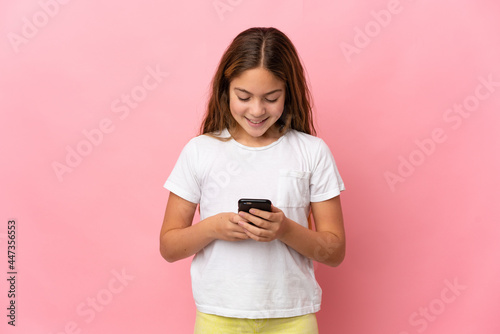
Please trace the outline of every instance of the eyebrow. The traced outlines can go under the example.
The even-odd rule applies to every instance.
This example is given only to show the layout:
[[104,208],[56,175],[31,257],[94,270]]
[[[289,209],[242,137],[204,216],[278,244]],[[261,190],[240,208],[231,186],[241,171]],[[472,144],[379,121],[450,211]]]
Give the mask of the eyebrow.
[[[253,95],[252,93],[242,88],[235,87],[234,89],[237,90],[242,91],[240,92],[246,93],[252,95]],[[272,94],[276,92],[282,91],[282,89],[277,89],[275,90],[274,90],[264,94],[264,95],[268,95]]]

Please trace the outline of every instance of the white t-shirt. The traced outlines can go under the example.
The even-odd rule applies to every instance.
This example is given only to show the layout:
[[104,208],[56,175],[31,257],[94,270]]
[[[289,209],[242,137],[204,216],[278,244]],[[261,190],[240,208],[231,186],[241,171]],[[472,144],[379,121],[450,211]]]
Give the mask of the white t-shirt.
[[[223,212],[236,212],[239,198],[267,198],[290,219],[306,227],[311,202],[323,201],[337,196],[345,188],[327,144],[318,138],[292,129],[276,141],[266,147],[247,147],[232,139],[224,141],[205,135],[192,138],[184,148],[172,172],[164,186],[173,193],[193,203],[200,203],[200,220]],[[197,308],[200,312],[229,317],[246,318],[270,318],[298,316],[319,311],[322,291],[316,280],[312,261],[278,240],[270,242],[258,242],[250,239],[242,241],[215,240],[195,255],[191,265],[192,290]],[[226,130],[219,136],[228,138],[229,134]]]

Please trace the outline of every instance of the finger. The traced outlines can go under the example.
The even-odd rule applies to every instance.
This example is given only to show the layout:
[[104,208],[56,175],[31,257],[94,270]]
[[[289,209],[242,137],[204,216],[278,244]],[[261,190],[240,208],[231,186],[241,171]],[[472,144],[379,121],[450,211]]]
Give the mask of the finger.
[[237,221],[238,223],[242,221],[245,222],[252,222],[252,220],[255,216],[252,215],[246,212],[242,211],[240,211],[239,213],[238,211],[238,216],[239,216]]
[[271,241],[265,234],[262,229],[254,227],[254,230],[249,229],[245,229],[245,231],[248,237],[256,241],[261,242],[266,242]]
[[230,230],[232,233],[236,233],[245,234],[245,229],[240,223],[244,224],[248,222],[238,221],[240,222],[235,223],[230,229]]
[[239,211],[238,214],[238,216],[242,218],[246,218],[246,217],[250,216],[249,213],[248,213],[244,211]]
[[256,241],[260,241],[260,238],[257,236],[248,231],[246,231],[246,233],[249,239],[252,239]]
[[262,221],[267,221],[266,217],[269,218],[271,214],[270,212],[252,208],[249,213],[241,211],[237,214],[241,217],[244,218],[248,221],[251,222],[256,223],[256,219],[260,219]]
[[250,238],[247,233],[246,234],[244,230],[243,232],[237,232],[234,236],[235,239],[238,240],[246,240]]
[[251,225],[251,223],[246,223],[242,222],[238,224],[245,230],[245,232],[253,238],[256,237],[261,239],[265,239],[269,237],[271,233],[271,231],[265,229],[257,226]]
[[250,209],[250,214],[254,215],[255,216],[259,217],[265,220],[271,220],[272,214],[271,212],[265,211],[258,209]]
[[248,222],[249,221],[245,218],[238,215],[235,215],[233,219],[232,217],[230,220],[231,223],[237,224],[242,221],[244,222]]
[[252,208],[249,210],[249,214],[262,218],[269,216],[270,212],[254,208]]
[[248,239],[245,229],[237,224],[235,224],[228,228],[227,232],[227,236],[232,239]]
[[241,211],[237,213],[236,213],[232,216],[231,216],[230,220],[232,223],[236,223],[236,225],[239,221],[243,221],[242,220],[246,222],[247,221],[244,216],[239,213],[244,213]]
[[266,221],[259,217],[245,212],[240,212],[239,214],[243,219],[240,221],[242,222],[255,225],[256,226],[264,229]]

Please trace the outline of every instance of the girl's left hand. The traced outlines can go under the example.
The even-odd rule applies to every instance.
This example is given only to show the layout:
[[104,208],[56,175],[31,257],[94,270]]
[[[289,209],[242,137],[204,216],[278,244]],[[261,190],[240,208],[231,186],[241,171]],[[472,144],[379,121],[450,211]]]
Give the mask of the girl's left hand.
[[257,209],[250,209],[250,214],[245,212],[238,212],[239,216],[254,224],[254,226],[243,220],[237,223],[244,228],[246,234],[251,238],[257,241],[264,242],[269,242],[281,238],[284,234],[286,232],[289,220],[281,210],[272,205],[271,212],[269,212]]

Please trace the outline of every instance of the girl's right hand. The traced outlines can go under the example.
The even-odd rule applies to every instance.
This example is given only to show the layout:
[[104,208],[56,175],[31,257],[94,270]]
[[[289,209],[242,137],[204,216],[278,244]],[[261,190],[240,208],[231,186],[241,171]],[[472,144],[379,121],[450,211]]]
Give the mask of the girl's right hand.
[[229,241],[236,241],[249,239],[249,236],[245,232],[244,228],[237,224],[243,221],[248,222],[236,213],[226,212],[213,216],[214,220],[213,225],[214,238],[217,239]]

